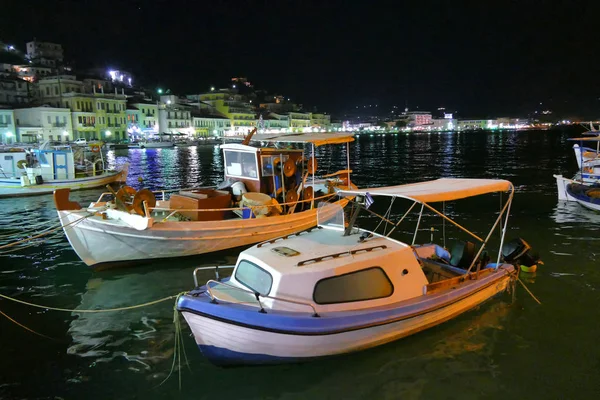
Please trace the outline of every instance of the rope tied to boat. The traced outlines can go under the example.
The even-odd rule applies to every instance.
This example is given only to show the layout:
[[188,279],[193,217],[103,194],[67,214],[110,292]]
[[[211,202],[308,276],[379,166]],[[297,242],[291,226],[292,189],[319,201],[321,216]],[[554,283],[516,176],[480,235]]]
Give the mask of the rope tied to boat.
[[81,221],[94,215],[93,213],[88,213],[88,214],[76,220],[64,225],[56,227],[52,229],[44,231],[37,235],[14,242],[9,243],[5,245],[0,246],[0,250],[13,247],[18,245],[24,243],[46,236],[59,230],[81,222]]
[[115,308],[107,309],[71,309],[56,307],[48,306],[32,303],[14,298],[0,293],[0,298],[32,307],[55,311],[75,313],[94,313],[113,312],[131,310],[145,307],[164,302],[165,301],[178,298],[182,294],[173,295],[165,297],[155,300],[136,305]]

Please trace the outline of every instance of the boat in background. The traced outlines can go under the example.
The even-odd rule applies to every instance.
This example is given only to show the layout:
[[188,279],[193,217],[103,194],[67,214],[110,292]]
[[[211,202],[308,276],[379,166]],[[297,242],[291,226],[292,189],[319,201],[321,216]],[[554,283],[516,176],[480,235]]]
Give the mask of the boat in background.
[[[335,190],[352,188],[349,169],[327,174],[316,180],[317,165],[314,146],[348,143],[354,140],[353,134],[340,134],[257,135],[254,140],[266,142],[272,147],[259,147],[235,143],[222,145],[224,160],[224,182],[218,186],[176,191],[171,193],[140,190],[124,187],[114,194],[105,193],[95,202],[84,208],[69,200],[69,191],[56,191],[54,198],[59,218],[70,244],[81,259],[89,266],[101,266],[118,263],[195,255],[243,246],[286,235],[315,226],[317,222],[317,207],[320,203],[333,201],[345,206],[347,199],[337,199]],[[275,146],[283,142],[301,145],[305,147],[280,149]],[[312,145],[312,155],[305,153],[307,145]]]
[[600,185],[585,185],[577,183],[569,183],[566,187],[566,192],[569,199],[576,202],[582,206],[589,209],[596,211],[600,211]]
[[[589,185],[600,184],[600,157],[597,155],[600,154],[600,136],[595,135],[591,136],[567,139],[570,141],[574,141],[578,142],[573,147],[578,166],[580,170],[571,178],[566,178],[561,175],[553,175],[556,181],[559,200],[573,201],[577,201],[576,198],[570,195],[567,189],[568,184],[578,184]],[[584,143],[591,143],[596,145],[596,150],[584,146]]]
[[[500,242],[502,248],[514,191],[513,184],[504,180],[466,179],[441,179],[433,181],[390,187],[340,191],[340,196],[356,196],[354,211],[347,224],[339,204],[326,203],[319,211],[318,228],[263,242],[241,253],[235,266],[231,277],[219,280],[219,267],[207,267],[217,272],[216,278],[199,287],[196,274],[206,268],[197,268],[194,272],[195,289],[179,297],[177,307],[186,320],[202,353],[213,363],[223,365],[301,362],[322,357],[359,351],[393,341],[447,321],[507,290],[516,278],[515,266],[502,262],[500,251],[494,263],[483,251],[491,235],[503,219]],[[509,193],[486,239],[481,239],[429,205],[497,192]],[[452,253],[435,244],[416,246],[415,242],[424,209],[439,215],[483,243],[476,253],[474,243],[459,242]],[[406,199],[413,203],[397,225],[383,217],[382,222],[394,228],[378,233],[358,228],[354,225],[360,211],[382,197],[390,198],[389,213],[395,200]],[[389,237],[415,205],[421,205],[412,245]],[[520,257],[524,251],[518,245],[518,251]]]
[[84,146],[71,147],[70,145],[50,145],[47,140],[37,148],[11,148],[0,153],[0,197],[23,196],[50,194],[55,190],[65,188],[76,190],[99,187],[116,182],[126,182],[128,170],[128,163],[118,170],[107,170],[105,164],[101,150],[102,143],[91,143]]

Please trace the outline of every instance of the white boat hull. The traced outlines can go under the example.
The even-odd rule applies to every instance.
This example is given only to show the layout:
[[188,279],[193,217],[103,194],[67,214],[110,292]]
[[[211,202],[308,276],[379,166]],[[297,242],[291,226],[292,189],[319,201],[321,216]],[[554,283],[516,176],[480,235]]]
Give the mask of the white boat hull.
[[506,290],[510,277],[504,274],[483,288],[443,307],[424,311],[416,316],[371,327],[332,334],[299,335],[271,332],[225,322],[186,311],[181,311],[193,333],[197,344],[203,353],[212,361],[218,364],[240,363],[245,364],[257,364],[279,362],[293,362],[363,350],[399,339],[444,322],[478,305],[497,294]]
[[[288,215],[251,219],[236,219],[217,221],[176,221],[148,223],[148,219],[134,216],[127,222],[110,219],[104,220],[98,216],[81,218],[89,214],[86,210],[74,211],[58,211],[58,215],[68,240],[79,257],[89,266],[118,262],[189,256],[244,246],[290,234],[315,226],[317,222],[317,208]],[[343,199],[337,202],[343,207],[348,201]]]
[[21,181],[17,179],[0,179],[0,198],[5,197],[51,194],[57,189],[68,188],[72,191],[93,188],[103,186],[115,182],[126,182],[128,169],[126,167],[120,171],[108,172],[92,177],[80,178],[68,180],[56,180],[38,185],[34,184],[26,186],[21,186]]

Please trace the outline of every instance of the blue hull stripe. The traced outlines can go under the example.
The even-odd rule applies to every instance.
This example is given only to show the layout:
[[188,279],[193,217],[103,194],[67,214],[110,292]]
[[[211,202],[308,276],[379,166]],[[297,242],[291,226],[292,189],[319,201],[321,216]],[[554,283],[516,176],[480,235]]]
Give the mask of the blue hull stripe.
[[219,347],[207,345],[198,345],[199,348],[203,355],[212,363],[220,366],[253,365],[278,364],[287,363],[295,363],[312,360],[314,358],[284,357],[280,357],[264,354],[242,353]]
[[259,313],[256,307],[236,304],[212,304],[208,296],[204,294],[197,297],[186,295],[180,297],[177,306],[178,311],[188,312],[219,321],[248,328],[289,335],[328,335],[370,328],[375,326],[384,325],[423,315],[448,306],[495,284],[501,279],[507,277],[506,273],[498,271],[480,279],[481,283],[477,288],[467,287],[458,288],[449,294],[437,296],[429,301],[419,302],[401,307],[392,305],[367,311],[361,310],[355,312],[333,313],[323,317],[312,317],[309,313],[287,312],[277,312]]

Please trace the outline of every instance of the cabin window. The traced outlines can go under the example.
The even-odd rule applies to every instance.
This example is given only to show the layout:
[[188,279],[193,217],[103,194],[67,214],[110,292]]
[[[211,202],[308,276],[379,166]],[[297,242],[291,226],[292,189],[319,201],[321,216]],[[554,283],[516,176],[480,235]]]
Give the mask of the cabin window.
[[241,260],[237,267],[235,274],[235,279],[242,284],[253,291],[263,295],[268,295],[271,289],[273,279],[269,273],[255,264],[245,260]]
[[370,300],[388,297],[391,296],[394,290],[392,283],[381,267],[372,267],[366,269],[323,279],[317,282],[314,289],[313,298],[317,304],[330,304]]
[[228,150],[224,150],[226,171],[226,175],[233,177],[247,178],[249,179],[258,180],[258,166],[256,153],[244,152]]

